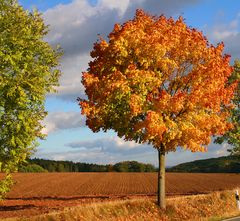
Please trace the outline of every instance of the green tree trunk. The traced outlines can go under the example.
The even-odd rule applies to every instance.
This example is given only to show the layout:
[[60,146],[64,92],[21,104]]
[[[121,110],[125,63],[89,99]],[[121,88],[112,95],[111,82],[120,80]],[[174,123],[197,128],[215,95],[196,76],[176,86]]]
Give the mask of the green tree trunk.
[[165,191],[165,152],[160,149],[158,151],[159,164],[158,175],[158,205],[161,209],[165,209],[166,208]]

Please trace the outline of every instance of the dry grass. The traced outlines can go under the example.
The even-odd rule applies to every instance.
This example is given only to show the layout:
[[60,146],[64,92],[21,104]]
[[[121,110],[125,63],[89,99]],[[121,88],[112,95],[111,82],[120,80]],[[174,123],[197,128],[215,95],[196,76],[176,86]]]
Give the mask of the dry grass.
[[221,220],[224,218],[239,215],[240,213],[237,209],[235,200],[234,191],[224,191],[220,192],[216,192],[209,194],[205,194],[192,196],[176,197],[167,199],[167,208],[165,211],[159,210],[155,203],[155,201],[148,198],[143,199],[121,200],[112,202],[98,203],[94,203],[71,208],[65,208],[64,211],[52,213],[45,215],[28,218],[8,219],[6,220],[48,221],[71,221],[75,220],[80,221],[96,221],[100,220],[113,221],[128,221],[132,220],[139,221],[161,221],[167,220],[178,221],[182,220],[203,221],[209,220],[214,221]]

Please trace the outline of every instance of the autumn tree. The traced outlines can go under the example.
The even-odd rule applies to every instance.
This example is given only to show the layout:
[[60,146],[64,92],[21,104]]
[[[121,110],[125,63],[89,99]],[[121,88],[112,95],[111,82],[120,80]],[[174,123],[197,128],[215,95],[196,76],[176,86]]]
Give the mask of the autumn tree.
[[93,132],[112,130],[116,131],[118,135],[128,141],[151,144],[158,151],[159,161],[158,184],[158,204],[161,208],[165,208],[165,154],[171,151],[175,151],[178,146],[193,152],[200,151],[206,151],[206,147],[210,142],[212,135],[222,134],[232,126],[226,120],[229,114],[235,84],[226,85],[226,82],[232,71],[229,61],[229,55],[223,55],[223,42],[216,46],[210,45],[202,33],[193,28],[188,27],[184,22],[183,18],[179,17],[176,21],[172,18],[167,18],[163,15],[158,17],[149,15],[142,10],[137,10],[134,18],[121,25],[116,24],[107,41],[101,38],[94,45],[91,55],[93,59],[89,64],[89,70],[83,73],[82,80],[88,99],[79,99],[82,110],[82,114],[86,115],[86,123]]
[[228,143],[233,148],[228,149],[229,152],[233,155],[239,155],[240,157],[240,61],[236,60],[234,64],[234,70],[229,78],[229,83],[231,83],[235,81],[238,81],[238,85],[235,91],[234,95],[233,102],[235,105],[233,109],[231,111],[230,120],[233,124],[233,128],[225,133],[223,136],[218,137],[215,141],[217,143],[221,144],[224,142]]
[[58,60],[61,53],[58,49],[54,49],[43,39],[48,31],[48,27],[44,25],[41,15],[36,11],[30,12],[25,10],[14,0],[1,0],[0,3],[0,171],[6,174],[5,179],[0,180],[0,199],[8,191],[12,182],[10,173],[18,169],[18,165],[26,159],[33,151],[37,143],[37,138],[43,138],[41,133],[42,127],[41,122],[47,114],[44,107],[45,97],[48,92],[53,91],[53,86],[58,85],[58,79],[61,72],[56,68],[58,65]]

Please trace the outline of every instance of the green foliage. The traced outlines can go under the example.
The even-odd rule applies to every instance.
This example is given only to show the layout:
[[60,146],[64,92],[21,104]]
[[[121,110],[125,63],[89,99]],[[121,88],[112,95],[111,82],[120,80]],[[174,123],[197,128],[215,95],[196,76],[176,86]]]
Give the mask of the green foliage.
[[4,199],[6,195],[10,190],[10,189],[14,183],[12,179],[11,174],[6,174],[5,178],[1,180],[0,181],[0,200]]
[[217,173],[240,173],[240,167],[239,156],[228,156],[224,157],[214,158],[202,160],[197,160],[192,162],[184,163],[175,166],[167,169],[168,172],[190,172]]
[[231,123],[232,121],[234,125],[233,129],[227,132],[222,136],[217,138],[215,141],[217,143],[221,144],[224,142],[226,142],[232,146],[233,148],[228,150],[234,155],[240,155],[240,61],[238,60],[236,60],[234,66],[234,70],[230,78],[229,79],[229,83],[231,83],[235,81],[238,81],[238,85],[236,90],[235,91],[233,102],[235,104],[235,108],[231,111],[231,119],[230,117]]
[[[60,72],[57,68],[59,59],[61,52],[58,48],[54,49],[44,40],[44,36],[48,33],[48,27],[44,25],[43,20],[40,13],[36,11],[30,12],[25,10],[19,5],[17,1],[11,0],[1,0],[0,3],[0,98],[0,168],[0,172],[4,172],[8,174],[17,170],[18,165],[26,159],[33,151],[37,144],[37,138],[45,138],[41,133],[42,127],[41,122],[47,114],[44,108],[45,97],[48,92],[54,91],[53,86],[57,86]],[[2,181],[2,186],[9,182]]]
[[36,164],[28,164],[30,165],[22,166],[20,167],[18,171],[21,172],[29,172],[33,173],[44,172],[48,172],[47,170]]
[[152,172],[156,171],[156,169],[153,165],[149,164],[146,164],[140,163],[136,161],[123,161],[125,162],[120,162],[114,165],[114,170],[118,172]]
[[75,163],[71,161],[58,161],[41,159],[33,158],[35,159],[30,159],[27,161],[31,164],[35,164],[39,165],[50,172],[104,172],[108,171],[108,169],[110,165],[102,165],[83,163],[78,163],[80,162]]
[[104,165],[91,164],[85,163],[81,163],[79,162],[75,163],[71,161],[59,161],[40,159],[35,159],[30,159],[27,161],[31,164],[35,164],[39,165],[46,170],[50,172],[155,172],[156,168],[152,165],[150,164],[146,164],[135,161],[126,161],[117,163],[113,165],[112,164]]

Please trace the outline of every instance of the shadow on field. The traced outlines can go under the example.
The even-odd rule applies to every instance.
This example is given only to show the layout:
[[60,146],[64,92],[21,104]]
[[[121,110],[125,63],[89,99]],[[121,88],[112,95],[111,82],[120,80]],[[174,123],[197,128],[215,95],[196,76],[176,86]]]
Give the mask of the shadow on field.
[[[10,200],[25,200],[23,201],[32,200],[48,200],[61,201],[80,200],[98,199],[102,200],[109,199],[129,199],[137,197],[152,197],[156,196],[156,193],[153,193],[149,194],[128,194],[108,195],[89,195],[69,196],[43,196],[23,197],[8,197],[5,199]],[[198,195],[202,194],[206,194],[211,193],[208,191],[190,191],[186,193],[166,193],[167,198],[168,197],[185,196]]]
[[102,199],[108,199],[112,197],[110,196],[82,196],[66,197],[50,196],[46,196],[42,197],[23,197],[5,198],[8,200],[25,200],[23,201],[32,200],[52,200],[56,201],[54,200],[66,201],[70,200],[87,199],[93,199],[97,198]]
[[121,194],[115,195],[88,195],[70,196],[43,196],[25,197],[7,197],[6,200],[26,200],[53,200],[68,201],[72,200],[97,199],[104,199],[102,200],[109,199],[127,199],[135,197],[147,197],[156,196],[156,194],[154,193],[152,194],[127,194],[119,195]]
[[32,204],[27,204],[29,205],[20,205],[6,206],[0,206],[0,211],[11,211],[22,210],[36,208],[36,206]]

